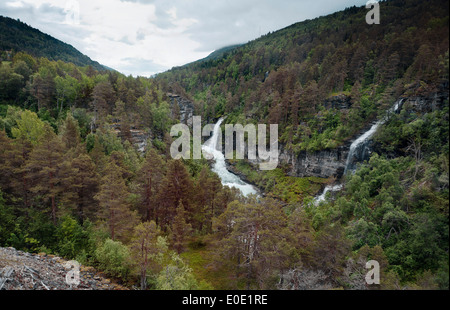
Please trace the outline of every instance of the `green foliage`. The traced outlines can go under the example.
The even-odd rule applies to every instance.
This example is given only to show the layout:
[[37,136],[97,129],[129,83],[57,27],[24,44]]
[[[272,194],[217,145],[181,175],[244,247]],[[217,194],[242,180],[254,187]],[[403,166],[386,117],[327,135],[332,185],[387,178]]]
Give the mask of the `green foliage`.
[[202,288],[195,278],[191,269],[177,254],[173,253],[170,258],[170,262],[162,269],[158,276],[156,280],[156,290],[190,290],[205,289],[204,284]]
[[37,114],[28,110],[26,110],[20,113],[20,118],[16,120],[17,126],[11,129],[14,138],[19,139],[23,139],[28,141],[32,144],[35,145],[39,143],[39,139],[43,136],[44,132],[44,122],[38,118]]
[[[100,70],[106,70],[97,62],[93,61],[88,57],[82,54],[71,46],[53,38],[17,20],[6,17],[0,16],[0,50],[8,50],[23,51],[33,55],[36,57],[46,57],[53,60],[62,60],[66,62],[71,62],[79,66],[85,66],[90,65]],[[27,64],[32,65],[33,63],[28,60]]]
[[66,217],[62,218],[60,223],[56,229],[57,247],[57,252],[64,257],[71,259],[76,259],[79,255],[88,250],[89,232],[74,219],[69,216],[64,216]]
[[125,278],[128,276],[131,267],[130,262],[130,253],[127,247],[119,241],[115,241],[110,239],[106,239],[103,243],[99,245],[95,251],[95,257],[98,262],[100,267],[106,272],[111,275]]
[[[364,21],[365,9],[353,7],[331,15],[296,24],[243,45],[220,51],[201,61],[173,69],[152,79],[127,77],[117,72],[107,72],[71,49],[16,21],[0,17],[0,56],[2,60],[0,67],[0,126],[7,134],[0,134],[0,245],[30,251],[44,251],[95,265],[111,275],[134,282],[140,275],[142,288],[171,289],[200,289],[221,288],[276,288],[281,276],[292,271],[307,275],[324,275],[322,280],[333,287],[357,288],[355,278],[365,270],[361,262],[370,258],[382,264],[383,288],[448,288],[448,200],[449,196],[448,103],[434,107],[421,106],[420,96],[441,95],[448,82],[448,2],[435,0],[426,2],[393,0],[382,4],[383,25],[368,28]],[[180,115],[179,106],[169,104],[167,93],[175,93],[194,102],[196,114],[211,122],[226,114],[228,123],[270,123],[280,125],[279,140],[285,150],[294,154],[332,149],[342,146],[386,111],[400,96],[420,99],[408,101],[400,114],[392,113],[376,135],[370,160],[342,180],[344,188],[334,201],[314,205],[312,198],[329,179],[293,177],[286,175],[290,168],[283,166],[271,171],[257,171],[249,162],[230,160],[231,167],[261,189],[266,197],[247,199],[222,185],[219,178],[209,170],[207,160],[170,161],[167,150],[171,142],[167,131]],[[132,143],[136,131],[149,140],[146,158],[137,152]],[[354,268],[346,276],[344,267]],[[63,61],[90,66],[80,67]]]
[[326,181],[319,178],[310,177],[302,178],[287,176],[281,168],[265,171],[259,171],[253,167],[250,163],[243,161],[229,160],[234,165],[235,169],[244,175],[248,181],[260,188],[269,196],[275,197],[284,201],[290,204],[302,202],[306,197],[314,195],[320,188],[320,183],[324,183]]
[[[245,123],[252,120],[280,125],[280,141],[289,149],[312,152],[319,150],[332,149],[343,144],[377,117],[377,111],[383,110],[403,92],[421,93],[434,92],[441,80],[448,81],[448,44],[441,44],[440,38],[447,42],[448,27],[445,23],[448,4],[444,1],[429,2],[392,0],[388,3],[380,3],[384,21],[379,28],[367,27],[364,16],[367,12],[364,7],[355,7],[327,16],[295,24],[252,41],[247,44],[230,49],[219,57],[209,58],[170,70],[157,76],[157,80],[171,92],[186,92],[199,103],[198,112],[204,119],[212,120],[225,113],[230,123]],[[401,24],[398,17],[398,6],[404,6]],[[348,101],[342,106],[338,95]],[[418,21],[415,15],[423,17]]]
[[[413,175],[403,173],[413,168],[414,164],[410,159],[401,157],[393,160],[388,160],[374,154],[367,165],[360,168],[347,182],[346,195],[337,200],[333,208],[347,214],[345,218],[348,226],[347,233],[350,239],[354,240],[354,250],[366,244],[370,246],[381,245],[385,251],[390,264],[399,274],[403,280],[413,280],[414,276],[425,270],[438,270],[440,262],[447,259],[448,241],[448,217],[430,205],[440,197],[448,197],[448,189],[430,192],[425,189],[433,184],[429,183],[423,187],[427,182],[427,175],[423,176],[420,180],[416,180],[417,184],[421,184],[420,192],[426,191],[427,195],[414,194],[418,189],[414,186],[405,188],[402,184],[412,181]],[[349,212],[353,209],[353,215]]]
[[0,244],[4,244],[8,239],[12,231],[14,231],[15,223],[14,224],[15,217],[14,212],[14,208],[10,206],[7,206],[3,197],[3,194],[0,190]]
[[24,86],[24,78],[22,75],[15,73],[12,69],[9,64],[2,63],[0,66],[0,102],[12,102],[16,101],[20,93],[20,89]]
[[84,109],[83,109],[78,108],[73,110],[72,114],[74,118],[78,121],[78,125],[80,129],[80,134],[82,138],[86,138],[88,134],[90,131],[90,127],[92,120],[92,116]]

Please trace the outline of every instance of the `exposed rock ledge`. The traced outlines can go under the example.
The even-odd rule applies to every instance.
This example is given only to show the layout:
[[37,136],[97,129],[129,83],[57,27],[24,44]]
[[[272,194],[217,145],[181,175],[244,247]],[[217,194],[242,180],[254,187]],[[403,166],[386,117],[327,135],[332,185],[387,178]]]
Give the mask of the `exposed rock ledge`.
[[[345,168],[347,157],[351,143],[360,135],[370,128],[371,124],[369,124],[352,138],[339,147],[334,149],[317,151],[309,153],[304,151],[297,154],[285,149],[280,144],[280,163],[287,164],[291,167],[289,175],[299,177],[315,176],[325,178],[332,176],[338,179],[343,175]],[[448,99],[448,85],[443,85],[439,91],[428,95],[404,97],[398,99],[403,100],[402,109],[409,113],[426,113],[442,109]],[[345,96],[334,97],[325,103],[326,105],[336,107],[342,109],[348,108],[350,102]],[[369,141],[363,152],[357,155],[356,162],[362,162],[370,157],[371,142]]]
[[53,255],[39,254],[33,254],[17,250],[13,248],[0,248],[0,290],[102,290],[127,290],[127,288],[115,283],[98,272],[92,267],[80,266],[80,284],[71,288],[66,282],[66,274],[71,270],[64,267],[67,261],[59,257]]

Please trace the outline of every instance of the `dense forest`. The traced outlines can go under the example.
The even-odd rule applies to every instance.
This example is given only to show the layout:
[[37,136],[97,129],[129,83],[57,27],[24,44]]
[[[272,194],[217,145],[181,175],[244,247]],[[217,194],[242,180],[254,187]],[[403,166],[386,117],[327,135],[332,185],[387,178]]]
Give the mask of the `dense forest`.
[[[91,65],[79,65],[26,51],[26,47],[3,50],[0,68],[0,244],[28,251],[57,254],[98,268],[128,285],[148,289],[448,289],[449,266],[448,245],[449,154],[448,79],[448,1],[393,0],[381,2],[382,21],[381,25],[366,25],[365,20],[366,9],[353,7],[337,13],[296,24],[243,45],[230,48],[203,60],[159,74],[156,78],[128,77],[114,71],[99,71]],[[441,96],[447,99],[435,108],[408,107],[390,117],[375,135],[371,159],[360,164],[356,172],[342,177],[343,190],[318,205],[312,199],[331,178],[290,176],[284,164],[272,171],[258,171],[247,161],[231,162],[265,195],[245,197],[236,189],[223,186],[207,160],[173,160],[170,155],[170,126],[179,122],[179,108],[172,104],[167,93],[176,94],[193,101],[196,114],[211,122],[226,114],[228,123],[271,123],[280,125],[280,142],[286,150],[296,153],[332,149],[343,145],[381,116],[400,98]],[[381,284],[368,286],[364,278],[367,260],[378,260],[381,268]],[[327,100],[338,96],[348,98],[349,104],[345,109],[327,106]],[[137,131],[147,139],[144,152],[137,146],[133,137]]]
[[19,20],[15,20],[4,16],[0,16],[0,49],[3,53],[3,58],[8,56],[7,52],[14,51],[24,51],[36,57],[44,57],[50,60],[61,60],[66,62],[70,62],[79,66],[91,65],[98,70],[107,70],[102,65],[80,52],[72,46],[50,36],[24,23]]

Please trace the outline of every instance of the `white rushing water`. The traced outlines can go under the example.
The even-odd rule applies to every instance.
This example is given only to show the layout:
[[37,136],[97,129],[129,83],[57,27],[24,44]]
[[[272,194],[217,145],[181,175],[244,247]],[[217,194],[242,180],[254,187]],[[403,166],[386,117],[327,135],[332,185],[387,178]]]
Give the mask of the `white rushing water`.
[[399,99],[394,105],[394,106],[389,109],[387,115],[383,118],[372,125],[370,129],[364,133],[353,142],[350,147],[349,150],[344,171],[344,176],[348,170],[351,166],[355,154],[359,149],[359,152],[365,151],[358,148],[365,145],[371,138],[376,132],[379,126],[385,123],[387,119],[391,113],[396,113],[403,103],[403,99]]
[[[395,103],[393,107],[388,110],[386,117],[377,122],[371,126],[371,128],[360,136],[350,145],[349,152],[347,156],[346,162],[344,170],[344,176],[348,170],[351,166],[356,152],[365,151],[360,149],[362,145],[367,143],[376,132],[379,126],[385,123],[387,119],[391,113],[397,113],[399,109],[402,105],[404,99],[400,99]],[[338,191],[342,189],[342,184],[336,184],[334,185],[327,185],[324,189],[323,193],[315,198],[314,203],[317,204],[326,199],[326,193],[332,191]]]
[[382,122],[380,121],[371,126],[371,128],[353,142],[350,147],[345,166],[344,175],[345,175],[352,162],[353,157],[355,153],[355,152],[360,145],[367,142],[374,134]]
[[327,185],[324,190],[322,194],[316,197],[314,201],[317,204],[321,202],[321,201],[325,201],[326,197],[326,194],[330,191],[337,191],[341,190],[343,185],[342,184],[338,184],[336,185]]
[[225,161],[225,157],[221,151],[221,144],[219,148],[218,147],[219,136],[221,133],[220,126],[224,119],[222,118],[214,125],[213,135],[202,146],[202,150],[207,153],[211,154],[215,161],[212,170],[217,173],[220,178],[223,185],[226,186],[238,188],[242,193],[245,196],[258,193],[256,189],[252,185],[248,184],[243,181],[236,175],[232,173],[227,170]]

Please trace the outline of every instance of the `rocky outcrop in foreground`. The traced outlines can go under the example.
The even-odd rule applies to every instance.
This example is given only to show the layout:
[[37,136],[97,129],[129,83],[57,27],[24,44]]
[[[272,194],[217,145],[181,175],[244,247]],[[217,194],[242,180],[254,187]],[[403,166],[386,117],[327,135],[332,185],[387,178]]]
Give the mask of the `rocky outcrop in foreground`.
[[68,272],[73,271],[73,266],[66,268],[65,266],[68,261],[53,255],[27,253],[13,248],[0,248],[0,290],[103,290],[125,290],[127,288],[117,284],[106,278],[92,267],[80,266],[79,281],[79,285],[69,285],[66,281],[66,276]]

